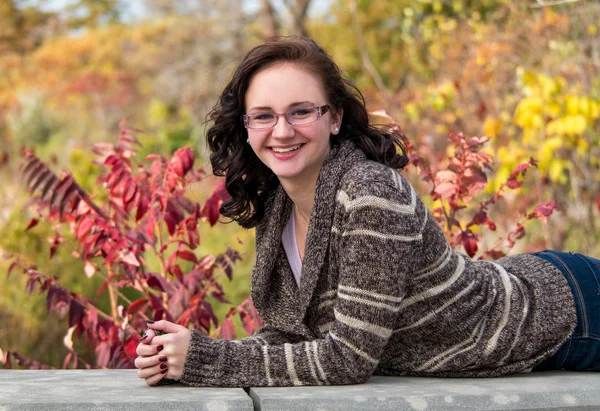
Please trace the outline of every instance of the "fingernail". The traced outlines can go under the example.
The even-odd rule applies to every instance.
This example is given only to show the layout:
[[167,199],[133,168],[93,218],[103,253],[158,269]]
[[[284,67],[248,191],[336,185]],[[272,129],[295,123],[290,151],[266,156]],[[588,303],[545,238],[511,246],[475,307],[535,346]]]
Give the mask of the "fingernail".
[[165,363],[161,363],[160,365],[160,369],[164,369],[163,370],[167,368],[167,364]]
[[164,374],[169,370],[165,369],[161,371],[161,374]]
[[148,336],[146,331],[145,331],[142,336],[140,340],[140,341],[144,340]]
[[165,362],[167,361],[167,357],[165,356],[160,356],[159,359],[160,362]]
[[164,346],[162,345],[161,345],[157,347],[157,352],[159,352],[163,350]]
[[149,324],[153,324],[156,322],[152,320],[146,320],[146,323]]

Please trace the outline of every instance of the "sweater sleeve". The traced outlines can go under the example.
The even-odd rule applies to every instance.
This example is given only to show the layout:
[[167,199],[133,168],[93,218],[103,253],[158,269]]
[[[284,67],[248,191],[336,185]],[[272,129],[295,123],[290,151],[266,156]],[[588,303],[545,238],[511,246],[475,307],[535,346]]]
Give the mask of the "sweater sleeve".
[[393,331],[405,291],[405,277],[414,248],[420,246],[421,232],[428,214],[410,186],[394,170],[388,181],[343,184],[336,197],[336,205],[342,212],[342,216],[332,228],[332,241],[336,242],[339,276],[336,299],[333,306],[335,319],[322,339],[292,343],[275,339],[266,344],[258,339],[243,341],[215,341],[197,332],[193,332],[181,382],[197,386],[282,386],[348,384],[363,383],[372,375]]

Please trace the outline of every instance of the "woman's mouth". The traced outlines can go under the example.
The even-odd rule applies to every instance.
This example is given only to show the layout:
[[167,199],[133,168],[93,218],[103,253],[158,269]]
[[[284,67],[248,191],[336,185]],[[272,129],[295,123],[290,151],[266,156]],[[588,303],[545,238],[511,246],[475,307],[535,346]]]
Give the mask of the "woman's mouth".
[[271,147],[271,149],[273,152],[282,154],[289,153],[295,151],[301,147],[302,145],[303,144],[298,144],[293,146],[287,147]]

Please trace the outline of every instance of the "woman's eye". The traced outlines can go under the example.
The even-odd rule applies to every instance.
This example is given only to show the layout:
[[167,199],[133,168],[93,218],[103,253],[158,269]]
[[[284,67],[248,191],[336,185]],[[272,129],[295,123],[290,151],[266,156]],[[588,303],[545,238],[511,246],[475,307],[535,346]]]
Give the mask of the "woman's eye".
[[301,109],[296,109],[290,112],[291,117],[295,118],[299,117],[303,117],[307,116],[311,113],[311,109],[305,108],[299,108]]
[[274,115],[270,113],[262,113],[254,115],[254,119],[257,121],[271,121],[274,117]]

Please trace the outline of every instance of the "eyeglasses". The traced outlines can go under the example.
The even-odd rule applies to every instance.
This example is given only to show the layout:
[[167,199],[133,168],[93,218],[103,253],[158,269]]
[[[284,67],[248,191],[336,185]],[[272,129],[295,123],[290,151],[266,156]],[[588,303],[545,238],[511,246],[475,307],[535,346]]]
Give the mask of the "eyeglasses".
[[311,123],[317,120],[330,109],[330,105],[324,105],[319,107],[315,106],[293,108],[285,113],[281,114],[270,111],[257,112],[243,115],[244,126],[249,129],[266,129],[274,127],[277,124],[279,117],[284,116],[287,122],[292,125],[303,125]]

